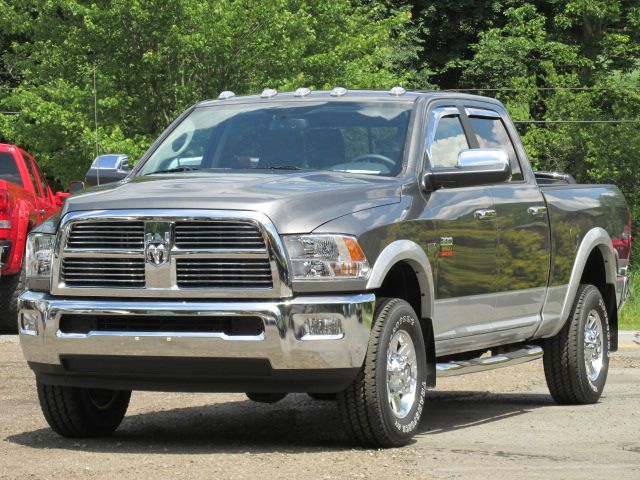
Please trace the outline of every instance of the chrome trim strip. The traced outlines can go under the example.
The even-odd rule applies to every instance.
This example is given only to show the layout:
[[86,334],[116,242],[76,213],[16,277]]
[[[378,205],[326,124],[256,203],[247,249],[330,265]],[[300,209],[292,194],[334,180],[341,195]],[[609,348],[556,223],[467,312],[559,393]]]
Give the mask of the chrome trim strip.
[[[69,212],[61,221],[56,243],[52,268],[51,293],[55,295],[90,297],[132,297],[203,298],[284,298],[292,296],[292,285],[286,253],[282,242],[273,222],[265,215],[259,212],[236,210],[162,209],[134,209],[130,210],[106,210],[87,212]],[[67,287],[60,278],[62,257],[107,258],[144,258],[144,250],[111,250],[99,251],[92,249],[69,249],[65,248],[70,229],[75,222],[106,221],[183,222],[210,221],[212,220],[240,220],[255,224],[263,235],[266,249],[188,249],[172,246],[170,257],[172,272],[169,285],[160,285],[156,282],[151,282],[157,288],[135,288]],[[230,258],[269,259],[273,286],[264,288],[260,287],[247,288],[239,287],[221,289],[205,288],[178,288],[175,270],[175,258],[188,256],[192,258],[208,258],[217,259]]]

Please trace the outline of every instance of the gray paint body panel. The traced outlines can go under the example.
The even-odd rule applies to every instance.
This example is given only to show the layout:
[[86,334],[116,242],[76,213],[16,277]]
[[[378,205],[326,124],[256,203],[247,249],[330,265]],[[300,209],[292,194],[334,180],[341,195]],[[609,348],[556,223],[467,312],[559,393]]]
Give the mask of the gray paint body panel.
[[[384,92],[349,92],[345,97],[331,98],[327,92],[312,92],[308,99],[337,102],[358,100],[413,102],[414,109],[407,137],[403,172],[394,178],[316,171],[220,173],[203,174],[193,173],[136,178],[137,170],[180,121],[176,121],[152,146],[128,179],[117,184],[96,188],[68,199],[63,212],[124,209],[186,209],[253,210],[268,216],[280,234],[305,233],[339,233],[356,235],[373,269],[368,280],[293,284],[294,294],[375,291],[383,282],[385,273],[399,261],[407,262],[416,272],[423,296],[420,315],[433,321],[438,356],[554,335],[566,319],[588,255],[593,248],[599,248],[607,262],[607,282],[617,285],[620,297],[621,274],[629,259],[614,257],[612,243],[621,237],[629,211],[621,194],[616,187],[575,185],[538,188],[523,146],[502,104],[492,99],[452,93],[410,93],[397,99]],[[492,109],[504,121],[521,165],[524,180],[518,183],[424,192],[420,186],[422,173],[428,169],[425,151],[429,113],[436,107]],[[480,227],[473,218],[474,209],[495,207],[498,212],[497,222]],[[255,96],[205,102],[193,107],[268,102]],[[457,258],[439,255],[443,237],[452,237]],[[526,208],[545,204],[547,217],[528,219]],[[536,234],[535,255],[528,257],[523,238],[530,238],[530,234]],[[505,272],[516,260],[529,265],[519,272]],[[304,102],[288,94],[278,94],[278,102]],[[481,253],[476,249],[479,239],[487,244]],[[509,216],[511,223],[500,222]]]

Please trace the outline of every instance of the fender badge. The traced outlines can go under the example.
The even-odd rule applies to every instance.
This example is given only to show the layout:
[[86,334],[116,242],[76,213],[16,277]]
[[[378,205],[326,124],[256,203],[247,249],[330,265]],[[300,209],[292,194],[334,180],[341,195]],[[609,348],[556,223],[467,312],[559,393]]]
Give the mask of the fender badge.
[[455,253],[453,241],[453,237],[440,237],[440,244],[439,257],[450,257],[455,256]]

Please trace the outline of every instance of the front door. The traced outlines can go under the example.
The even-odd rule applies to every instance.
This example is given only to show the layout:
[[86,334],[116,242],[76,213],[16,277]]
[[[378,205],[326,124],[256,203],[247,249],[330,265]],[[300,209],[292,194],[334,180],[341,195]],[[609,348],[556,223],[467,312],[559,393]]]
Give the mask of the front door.
[[[490,332],[495,312],[495,287],[497,268],[497,233],[495,209],[489,189],[484,186],[447,189],[442,188],[431,193],[428,200],[428,217],[432,220],[436,230],[435,299],[436,316],[434,323],[436,341],[440,341]],[[427,138],[427,153],[431,169],[456,166],[459,151],[471,148],[463,127],[458,107],[437,107],[430,114]]]

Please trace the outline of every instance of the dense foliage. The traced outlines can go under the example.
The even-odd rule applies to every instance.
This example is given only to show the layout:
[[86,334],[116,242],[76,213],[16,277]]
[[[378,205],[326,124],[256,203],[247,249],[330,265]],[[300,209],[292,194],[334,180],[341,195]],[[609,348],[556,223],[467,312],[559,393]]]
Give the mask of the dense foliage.
[[[640,147],[640,123],[582,123],[591,120],[640,120],[640,3],[636,0],[398,0],[275,0],[269,1],[235,0],[0,0],[0,110],[20,113],[0,115],[0,139],[24,145],[44,163],[47,171],[62,181],[81,177],[96,152],[120,151],[138,159],[156,135],[186,106],[227,89],[242,93],[260,91],[265,85],[287,90],[300,86],[323,88],[341,85],[351,88],[386,88],[399,83],[412,88],[464,89],[501,98],[517,121],[544,123],[517,123],[535,168],[569,171],[580,181],[613,182],[622,188],[638,216],[640,201],[638,182]],[[96,147],[95,114],[98,126]]]

